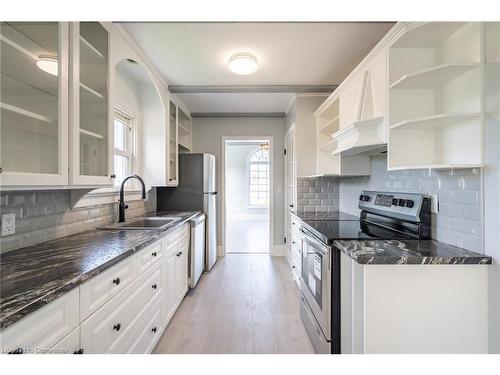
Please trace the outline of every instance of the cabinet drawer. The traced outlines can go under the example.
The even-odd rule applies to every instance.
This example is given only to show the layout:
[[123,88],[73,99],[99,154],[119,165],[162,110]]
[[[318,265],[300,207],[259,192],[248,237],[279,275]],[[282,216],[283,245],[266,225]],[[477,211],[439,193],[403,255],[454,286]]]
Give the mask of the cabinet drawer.
[[99,275],[89,280],[80,287],[80,319],[84,320],[113,297],[133,282],[136,277],[134,256],[130,256]]
[[4,331],[0,335],[0,344],[1,352],[7,352],[21,348],[24,353],[42,353],[46,352],[75,328],[79,325],[79,288],[76,288],[55,300]]
[[163,293],[160,269],[160,263],[157,263],[148,270],[129,286],[117,295],[81,324],[81,339],[82,347],[86,353],[117,353],[123,351],[130,337],[131,332],[135,330],[142,314],[149,309],[151,305],[156,299],[160,300]]
[[166,241],[167,251],[171,251],[171,249],[175,247],[182,241],[186,239],[189,239],[189,224],[185,224],[180,228],[171,233],[166,237]]
[[162,323],[161,308],[160,300],[157,300],[148,310],[141,322],[138,330],[134,333],[132,341],[125,352],[131,354],[142,354],[151,353],[156,343],[161,336],[164,327]]
[[164,250],[163,240],[160,240],[142,250],[138,252],[136,256],[137,260],[136,262],[138,269],[138,275],[141,274],[153,264],[155,263],[163,256]]
[[290,215],[291,219],[290,218],[291,225],[291,229],[294,230],[299,231],[300,229],[301,221],[293,215]]
[[78,352],[81,350],[80,343],[80,329],[81,328],[77,327],[62,339],[54,346],[49,350],[49,354],[83,354],[83,352]]

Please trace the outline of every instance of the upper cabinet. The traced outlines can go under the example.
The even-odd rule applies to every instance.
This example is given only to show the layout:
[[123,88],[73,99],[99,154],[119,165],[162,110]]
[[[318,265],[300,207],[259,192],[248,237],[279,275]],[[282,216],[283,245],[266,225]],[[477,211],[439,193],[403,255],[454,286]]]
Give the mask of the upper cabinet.
[[316,110],[317,150],[317,174],[334,175],[370,175],[370,154],[385,150],[386,139],[387,57],[386,39],[384,39],[363,61],[327,100]]
[[46,185],[66,185],[68,180],[68,138],[68,99],[68,24],[53,22],[1,22],[0,27],[1,48],[0,139],[0,185],[5,186]]
[[109,35],[107,30],[98,22],[71,23],[70,32],[71,67],[70,74],[70,146],[72,164],[70,180],[71,185],[112,185],[112,141],[113,137],[112,116],[113,109],[109,91],[110,74],[109,63]]
[[479,167],[483,166],[483,129],[484,125],[483,82],[484,53],[483,48],[483,32],[484,24],[471,22],[432,22],[407,24],[402,35],[389,48],[389,152],[388,169],[427,168],[450,168]]
[[177,105],[170,99],[169,106],[169,139],[168,166],[168,172],[167,170],[168,177],[167,186],[178,185],[178,180],[177,176],[178,172],[178,151],[177,153],[178,145],[178,117],[179,113]]
[[109,32],[98,22],[68,23],[64,22],[22,22],[18,23],[2,22],[1,27],[1,154],[0,158],[1,175],[1,185],[7,187],[78,186],[112,186],[111,141],[112,137],[109,62]]

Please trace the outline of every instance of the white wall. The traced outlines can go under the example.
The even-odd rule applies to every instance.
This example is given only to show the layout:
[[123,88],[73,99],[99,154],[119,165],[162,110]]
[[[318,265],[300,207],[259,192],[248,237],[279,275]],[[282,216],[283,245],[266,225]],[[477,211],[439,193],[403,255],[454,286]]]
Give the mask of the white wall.
[[[284,229],[284,205],[283,186],[284,182],[283,161],[283,145],[285,130],[285,118],[277,117],[233,118],[194,118],[193,119],[193,148],[194,152],[203,152],[215,154],[217,161],[217,169],[218,191],[222,191],[221,165],[222,137],[227,136],[273,136],[273,166],[274,170],[273,187],[273,213],[274,217],[273,230],[273,241],[275,246],[283,245]],[[217,205],[217,217],[218,243],[223,244],[221,223],[222,215],[221,217],[222,205],[221,197],[219,194]]]
[[225,192],[227,205],[226,210],[228,216],[239,217],[251,217],[267,219],[268,215],[268,208],[253,208],[248,206],[248,189],[247,162],[250,154],[260,147],[260,143],[246,143],[230,144],[226,146],[226,188]]

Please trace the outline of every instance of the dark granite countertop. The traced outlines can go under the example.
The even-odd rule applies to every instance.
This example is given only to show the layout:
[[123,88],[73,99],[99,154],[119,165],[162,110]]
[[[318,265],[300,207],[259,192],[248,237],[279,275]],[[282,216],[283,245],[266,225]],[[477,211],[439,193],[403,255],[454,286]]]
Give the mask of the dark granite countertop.
[[331,220],[354,221],[358,221],[360,218],[340,211],[326,211],[322,212],[312,211],[290,211],[290,213],[299,219],[303,221],[327,221]]
[[449,265],[492,264],[492,258],[478,253],[453,246],[433,240],[335,240],[334,246],[360,264],[373,265],[395,264],[432,265],[436,264],[443,265]]
[[21,319],[81,284],[162,237],[201,213],[197,211],[177,212],[158,213],[150,216],[179,216],[183,219],[173,223],[163,230],[103,230],[99,229],[88,231],[8,252],[0,256],[0,331],[5,329]]

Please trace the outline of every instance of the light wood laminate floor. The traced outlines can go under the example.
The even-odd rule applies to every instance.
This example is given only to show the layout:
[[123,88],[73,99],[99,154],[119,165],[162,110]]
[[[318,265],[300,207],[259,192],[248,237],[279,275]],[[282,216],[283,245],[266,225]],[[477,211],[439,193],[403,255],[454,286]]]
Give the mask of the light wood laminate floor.
[[173,317],[155,349],[154,353],[313,353],[314,351],[301,321],[299,306],[299,290],[292,278],[286,259],[262,254],[232,254],[220,259],[210,273],[203,275],[195,289],[190,291]]

